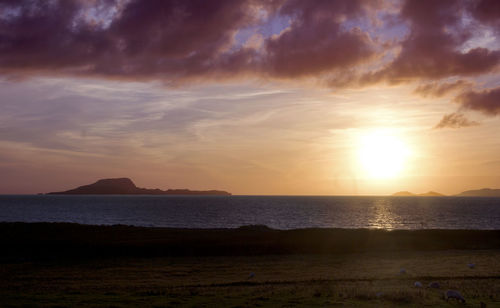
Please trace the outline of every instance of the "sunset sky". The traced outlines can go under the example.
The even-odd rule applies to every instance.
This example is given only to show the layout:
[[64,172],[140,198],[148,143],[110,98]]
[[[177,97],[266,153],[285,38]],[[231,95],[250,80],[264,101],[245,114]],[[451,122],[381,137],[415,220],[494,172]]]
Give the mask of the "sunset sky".
[[310,195],[387,194],[402,190],[421,192],[432,190],[447,194],[485,187],[500,188],[500,0],[447,1],[277,0],[149,0],[62,0],[45,1],[2,0],[0,6],[0,193],[34,193],[64,190],[105,178],[130,177],[139,187],[158,188],[222,189],[237,194],[279,194]]

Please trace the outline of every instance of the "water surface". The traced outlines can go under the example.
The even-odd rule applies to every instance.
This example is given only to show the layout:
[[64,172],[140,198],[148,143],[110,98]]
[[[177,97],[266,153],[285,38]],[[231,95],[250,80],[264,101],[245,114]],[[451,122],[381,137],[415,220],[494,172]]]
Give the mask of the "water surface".
[[233,228],[245,225],[260,224],[279,229],[289,229],[315,227],[346,228],[420,229],[425,228],[454,229],[500,229],[500,198],[450,197],[444,197],[322,196],[87,196],[39,195],[0,195],[0,222],[68,222],[103,225],[122,224],[140,226],[192,228]]

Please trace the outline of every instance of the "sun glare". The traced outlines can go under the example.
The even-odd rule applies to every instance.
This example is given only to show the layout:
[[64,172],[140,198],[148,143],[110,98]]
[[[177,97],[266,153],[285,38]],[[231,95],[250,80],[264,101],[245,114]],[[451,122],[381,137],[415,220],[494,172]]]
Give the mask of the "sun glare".
[[404,169],[406,161],[410,151],[405,143],[398,137],[389,133],[381,131],[377,131],[365,135],[360,138],[360,142],[358,148],[358,155],[360,164],[365,175],[370,178],[377,179],[387,179],[394,178],[400,175]]

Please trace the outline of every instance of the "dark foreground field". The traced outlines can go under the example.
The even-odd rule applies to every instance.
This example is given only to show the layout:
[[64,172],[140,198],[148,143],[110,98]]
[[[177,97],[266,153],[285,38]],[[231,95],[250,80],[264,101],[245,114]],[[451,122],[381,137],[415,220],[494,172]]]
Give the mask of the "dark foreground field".
[[[0,227],[0,307],[65,307],[69,306],[102,307],[322,307],[352,306],[367,307],[394,306],[417,307],[480,307],[480,302],[486,303],[488,307],[500,307],[500,231],[423,230],[419,231],[402,231],[315,229],[280,231],[257,226],[235,229],[201,230],[90,226],[71,224],[17,224],[2,223]],[[448,303],[441,298],[445,289],[458,289],[468,301],[465,305],[453,302]],[[414,281],[420,281],[424,286],[433,280],[441,283],[441,289],[415,288]],[[468,263],[476,263],[474,270],[467,267]],[[406,268],[407,274],[400,274],[400,268]]]

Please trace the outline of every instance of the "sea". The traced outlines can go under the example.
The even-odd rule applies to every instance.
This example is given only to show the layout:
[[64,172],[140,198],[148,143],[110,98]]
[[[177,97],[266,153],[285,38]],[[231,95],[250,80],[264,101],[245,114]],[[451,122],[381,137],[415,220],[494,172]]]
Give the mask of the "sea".
[[76,196],[62,195],[0,195],[0,222],[65,222],[98,225],[128,225],[150,227],[193,228],[234,228],[250,225],[263,225],[276,229],[321,228],[345,228],[396,229],[500,229],[500,198],[478,197],[407,197],[385,196],[191,196],[83,195]]

